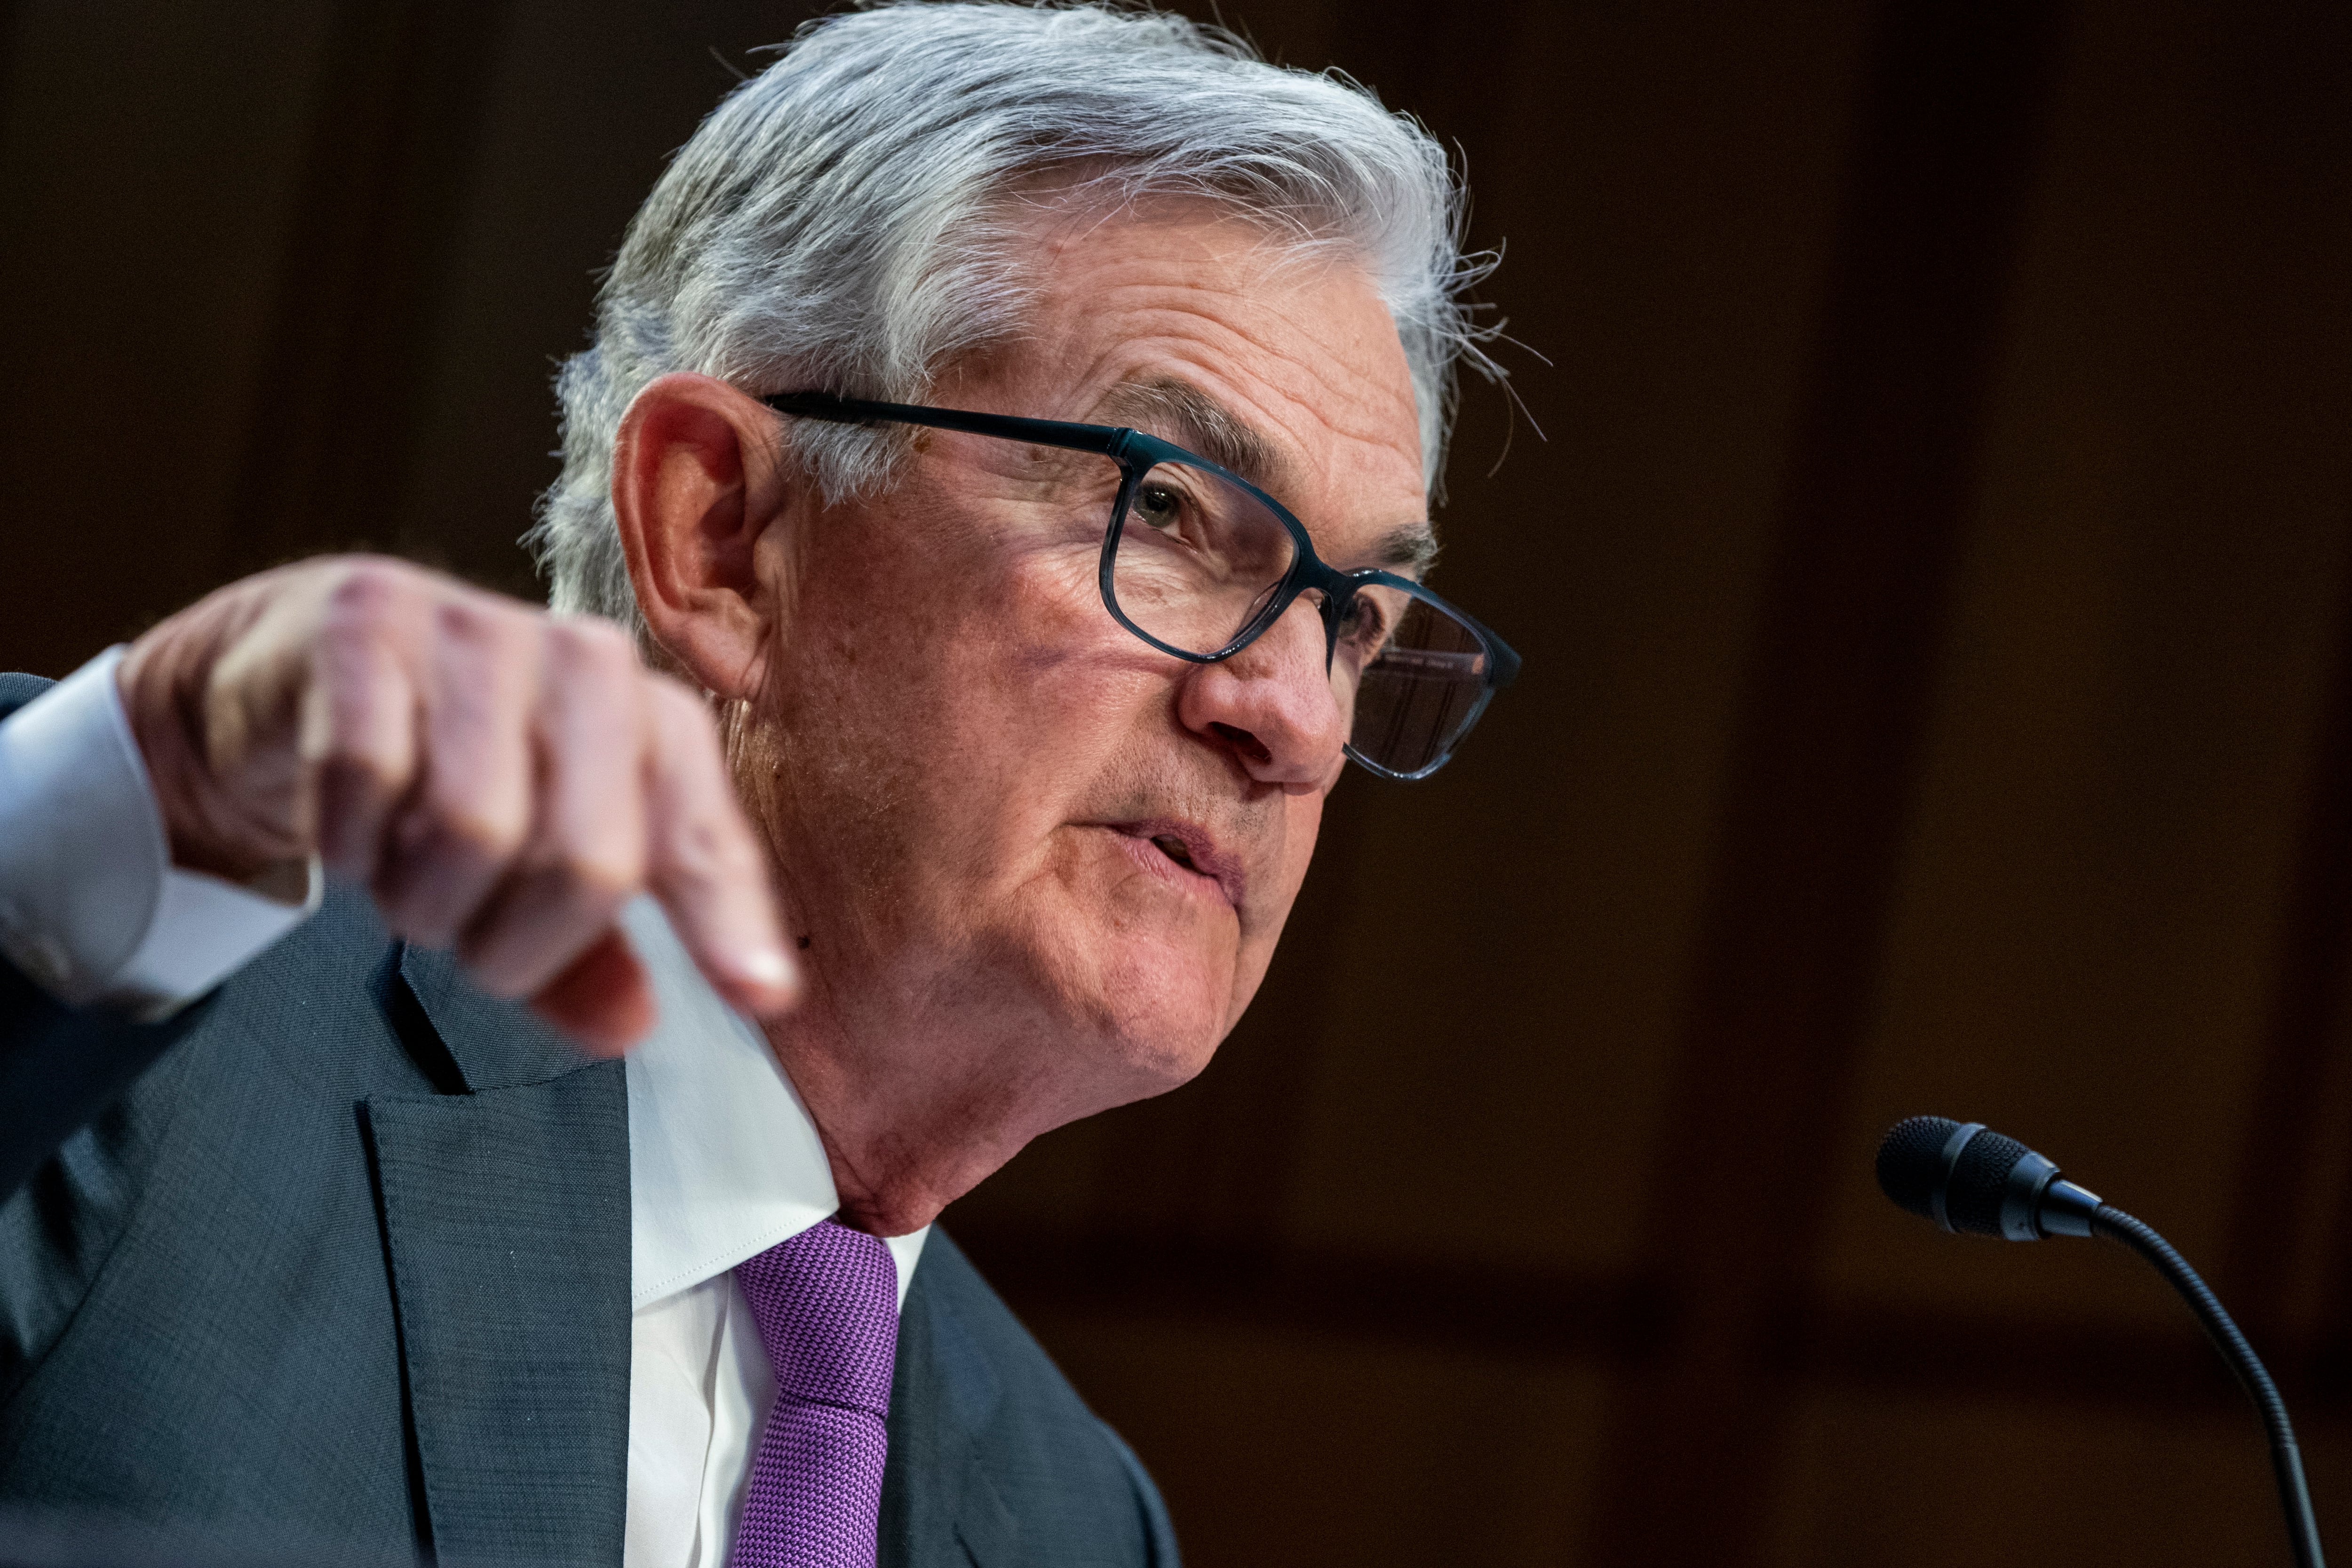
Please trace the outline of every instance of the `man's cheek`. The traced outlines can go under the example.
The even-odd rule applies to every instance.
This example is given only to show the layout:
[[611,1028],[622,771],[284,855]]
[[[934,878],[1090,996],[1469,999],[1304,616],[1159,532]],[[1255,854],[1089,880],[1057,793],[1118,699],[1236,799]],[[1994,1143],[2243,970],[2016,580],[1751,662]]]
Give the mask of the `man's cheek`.
[[1278,903],[1271,901],[1271,919],[1267,923],[1277,935],[1287,919],[1308,873],[1318,839],[1320,819],[1326,796],[1325,792],[1293,797],[1286,804],[1282,821],[1282,842],[1276,861],[1280,869],[1276,876]]
[[1285,817],[1283,851],[1273,859],[1276,869],[1265,880],[1275,885],[1259,890],[1266,896],[1255,899],[1251,917],[1244,921],[1234,967],[1232,1000],[1227,1028],[1237,1022],[1263,981],[1312,861],[1323,797],[1319,794],[1297,800]]

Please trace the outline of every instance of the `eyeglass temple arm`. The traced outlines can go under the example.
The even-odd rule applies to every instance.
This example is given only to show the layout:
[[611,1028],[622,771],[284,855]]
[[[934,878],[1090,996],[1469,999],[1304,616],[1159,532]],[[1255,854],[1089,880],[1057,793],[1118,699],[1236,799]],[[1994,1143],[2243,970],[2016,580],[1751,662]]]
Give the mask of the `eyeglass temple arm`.
[[1118,456],[1133,433],[1130,429],[836,397],[821,392],[775,393],[761,400],[769,406],[786,414],[837,423],[899,423],[1028,442],[1036,444]]

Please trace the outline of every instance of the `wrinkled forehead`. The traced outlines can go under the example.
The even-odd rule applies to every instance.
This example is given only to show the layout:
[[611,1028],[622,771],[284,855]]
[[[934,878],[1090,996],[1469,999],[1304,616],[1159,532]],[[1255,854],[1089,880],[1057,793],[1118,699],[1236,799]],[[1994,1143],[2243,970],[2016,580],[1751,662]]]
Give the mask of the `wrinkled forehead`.
[[1162,374],[1122,379],[1103,394],[1088,415],[1091,422],[1131,426],[1175,442],[1265,489],[1279,491],[1296,478],[1296,467],[1286,450],[1210,392],[1179,377]]
[[[1311,378],[1318,401],[1357,437],[1400,448],[1418,463],[1420,415],[1417,394],[1399,325],[1369,258],[1357,242],[1254,211],[1248,205],[1201,198],[1160,198],[1106,208],[1082,192],[1042,196],[1022,204],[1008,258],[1013,287],[1024,296],[1012,350],[1038,344],[1028,329],[1083,340],[1093,328],[1114,336],[1152,338],[1159,328],[1213,378],[1237,387],[1257,371]],[[1099,379],[1092,393],[1104,396],[1112,380],[1149,381],[1132,363]],[[1187,334],[1185,318],[1208,330]]]

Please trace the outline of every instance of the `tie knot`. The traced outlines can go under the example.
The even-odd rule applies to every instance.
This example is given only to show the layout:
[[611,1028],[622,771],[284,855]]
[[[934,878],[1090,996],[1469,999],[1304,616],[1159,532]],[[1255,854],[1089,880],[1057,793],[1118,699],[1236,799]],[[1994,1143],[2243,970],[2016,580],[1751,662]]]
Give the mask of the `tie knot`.
[[860,1410],[880,1418],[887,1413],[897,1333],[897,1261],[882,1240],[829,1219],[736,1266],[736,1272],[775,1376],[780,1396]]

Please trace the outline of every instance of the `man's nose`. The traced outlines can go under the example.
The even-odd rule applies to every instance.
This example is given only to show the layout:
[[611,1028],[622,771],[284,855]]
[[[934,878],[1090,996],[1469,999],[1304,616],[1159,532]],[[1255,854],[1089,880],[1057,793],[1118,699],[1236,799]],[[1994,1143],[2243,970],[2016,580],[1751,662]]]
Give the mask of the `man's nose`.
[[1191,730],[1236,756],[1253,778],[1265,783],[1310,787],[1327,784],[1343,764],[1349,718],[1341,710],[1328,673],[1326,632],[1318,608],[1305,597],[1294,602],[1280,619],[1241,653],[1216,664],[1193,666],[1183,681],[1177,704],[1180,719]]

